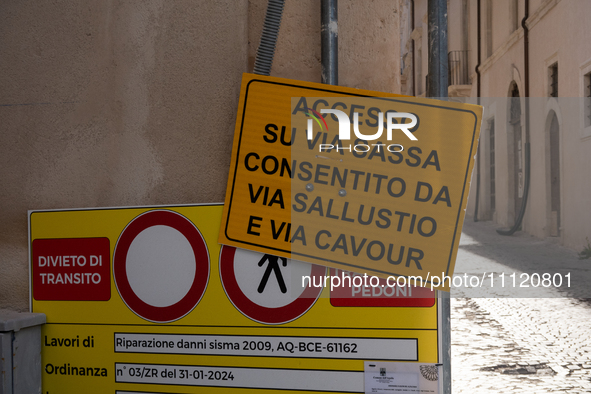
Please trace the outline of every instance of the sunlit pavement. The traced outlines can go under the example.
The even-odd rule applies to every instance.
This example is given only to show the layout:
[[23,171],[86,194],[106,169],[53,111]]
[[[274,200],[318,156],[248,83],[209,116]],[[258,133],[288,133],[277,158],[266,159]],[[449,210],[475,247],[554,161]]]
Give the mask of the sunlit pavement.
[[[591,260],[579,260],[575,252],[558,246],[553,239],[541,240],[520,232],[510,237],[499,236],[490,222],[474,222],[468,217],[464,226],[455,273],[480,275],[484,272],[495,277],[504,272],[509,275],[515,272],[518,279],[523,272],[530,274],[560,273],[563,279],[571,271],[571,286],[554,287],[546,281],[547,288],[535,281],[527,287],[510,288],[505,276],[505,289],[501,289],[497,280],[490,289],[490,282],[477,289],[466,288],[452,290],[451,310],[452,338],[452,393],[591,393],[591,300],[584,301],[580,298],[591,298],[591,286],[588,280],[591,269]],[[526,298],[531,294],[538,298]]]

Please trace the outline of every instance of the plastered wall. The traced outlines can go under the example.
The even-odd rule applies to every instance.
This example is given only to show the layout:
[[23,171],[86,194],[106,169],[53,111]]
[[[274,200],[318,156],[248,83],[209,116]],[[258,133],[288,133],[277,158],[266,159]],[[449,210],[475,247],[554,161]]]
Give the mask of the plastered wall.
[[[338,0],[339,85],[357,88],[396,93],[400,93],[400,27],[399,2],[395,0],[375,0],[369,1],[347,0]],[[319,0],[305,0],[297,2],[286,1],[272,72],[273,76],[317,82],[321,82],[320,5]],[[261,32],[259,27],[263,25],[267,1],[263,0],[251,0],[249,7],[249,70],[252,70]]]
[[[0,285],[0,308],[28,310],[28,268],[27,210],[114,206],[223,202],[242,72],[251,71],[265,14],[267,0],[197,1],[193,0],[95,1],[64,1],[0,2]],[[398,93],[400,77],[397,0],[367,1],[340,0],[339,8],[340,85]],[[287,1],[272,75],[320,82],[320,6],[318,1]]]
[[3,2],[0,8],[0,69],[4,70],[0,78],[1,169],[0,214],[0,306],[19,310],[28,309],[27,210],[63,208],[188,203],[223,200],[225,182],[241,73],[247,70],[247,1],[205,2],[198,8],[193,1],[150,1],[93,1]]
[[[591,71],[591,50],[587,43],[591,37],[591,28],[585,17],[591,10],[591,2],[560,2],[531,0],[529,6],[528,31],[530,134],[531,154],[530,185],[527,206],[521,229],[537,237],[553,237],[563,245],[579,252],[585,248],[591,233],[591,183],[588,169],[591,164],[589,152],[591,145],[591,126],[585,124],[584,96],[586,91],[585,75]],[[525,74],[523,29],[512,30],[509,4],[493,3],[493,52],[489,58],[483,46],[481,73],[481,96],[493,98],[491,104],[483,100],[485,107],[480,144],[481,185],[479,199],[479,219],[491,220],[500,227],[508,228],[512,226],[518,213],[515,208],[514,131],[509,119],[510,107],[509,97],[513,82],[518,87],[522,105],[521,130],[523,144],[525,140]],[[552,186],[551,165],[559,168],[559,229],[552,218]],[[495,211],[491,210],[490,162],[491,148],[489,120],[495,121],[494,153],[495,157]],[[558,98],[549,97],[549,66],[558,64]],[[558,144],[553,145],[550,140],[550,121],[555,113],[559,131]],[[468,213],[474,212],[476,195],[473,187],[468,206]],[[524,2],[519,1],[518,20],[524,17]],[[552,165],[551,150],[552,146],[559,151],[557,159]],[[485,8],[483,8],[483,45],[485,41]],[[475,14],[472,15],[471,26],[475,25]],[[476,48],[474,43],[471,48],[473,52]]]

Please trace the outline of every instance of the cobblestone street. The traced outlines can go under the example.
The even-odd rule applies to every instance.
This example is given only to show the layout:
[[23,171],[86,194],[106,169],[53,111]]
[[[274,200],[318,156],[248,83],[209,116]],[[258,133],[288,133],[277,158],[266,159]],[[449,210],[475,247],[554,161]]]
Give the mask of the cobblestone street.
[[[483,272],[529,272],[533,263],[539,272],[564,272],[565,267],[572,272],[575,279],[570,288],[556,289],[548,288],[542,298],[478,297],[465,295],[471,291],[452,291],[451,309],[452,339],[452,385],[454,394],[465,393],[591,393],[591,301],[574,298],[573,294],[589,298],[587,277],[591,264],[591,260],[579,260],[576,253],[555,244],[551,240],[541,240],[519,233],[512,237],[498,236],[489,222],[474,223],[471,218],[467,218],[462,236],[455,274]],[[512,250],[517,251],[511,258],[504,259],[502,254]],[[526,297],[527,293],[522,288],[515,294],[520,297]]]

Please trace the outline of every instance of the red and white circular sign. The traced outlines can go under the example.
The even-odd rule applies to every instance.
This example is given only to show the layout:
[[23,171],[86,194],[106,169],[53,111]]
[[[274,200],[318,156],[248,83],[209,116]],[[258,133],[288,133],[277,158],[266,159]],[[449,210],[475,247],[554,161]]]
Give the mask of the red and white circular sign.
[[210,266],[209,255],[206,244],[199,230],[185,217],[175,212],[167,210],[153,210],[144,213],[133,219],[122,232],[117,242],[113,257],[113,273],[116,286],[123,301],[138,316],[149,321],[162,323],[177,320],[189,313],[201,300],[208,283]]
[[276,256],[228,246],[223,246],[220,255],[220,275],[224,289],[229,299],[240,312],[247,317],[257,322],[265,324],[282,324],[290,322],[305,314],[314,304],[322,292],[322,287],[301,286],[303,276],[315,277],[315,283],[322,283],[326,271],[325,267],[320,266]]

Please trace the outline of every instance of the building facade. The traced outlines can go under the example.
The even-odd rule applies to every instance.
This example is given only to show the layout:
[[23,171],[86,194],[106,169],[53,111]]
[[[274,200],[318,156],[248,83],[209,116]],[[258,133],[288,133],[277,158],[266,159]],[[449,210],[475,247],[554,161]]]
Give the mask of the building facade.
[[[517,228],[538,237],[555,237],[565,246],[580,251],[587,245],[587,238],[591,238],[591,56],[591,25],[586,17],[591,11],[591,2],[578,0],[448,0],[448,39],[449,95],[451,99],[463,100],[484,105],[483,121],[476,164],[469,198],[468,213],[480,220],[491,220],[501,229]],[[403,18],[402,65],[402,93],[424,96],[427,68],[427,0],[401,0],[401,7],[408,19]]]
[[[27,210],[185,204],[223,202],[229,166],[242,73],[252,72],[268,0],[181,1],[145,0],[94,2],[60,0],[49,2],[0,2],[0,15],[0,192],[0,307],[19,311],[28,310],[29,291]],[[348,0],[339,1],[339,83],[344,86],[400,93],[398,3],[390,0],[377,0],[370,3]],[[321,82],[320,1],[286,1],[271,76]]]

